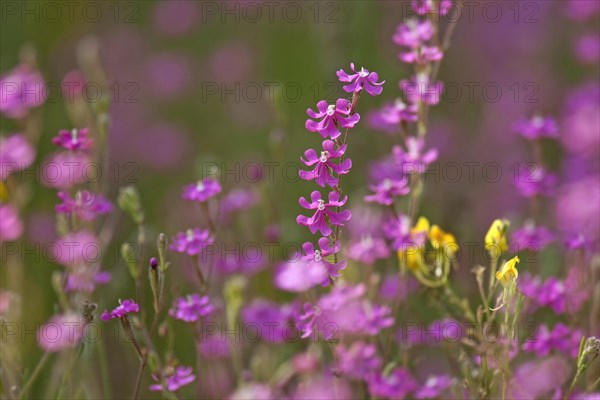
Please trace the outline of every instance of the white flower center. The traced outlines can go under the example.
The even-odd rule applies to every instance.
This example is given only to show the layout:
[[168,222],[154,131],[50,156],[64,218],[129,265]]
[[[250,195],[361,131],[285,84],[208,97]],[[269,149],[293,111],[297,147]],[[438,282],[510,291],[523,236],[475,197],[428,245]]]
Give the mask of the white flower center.
[[319,157],[320,162],[324,163],[327,162],[327,161],[329,157],[329,152],[327,151],[322,151],[321,154],[320,159]]
[[186,239],[189,243],[190,242],[194,239],[194,233],[192,229],[188,229],[186,232]]
[[322,259],[321,251],[319,250],[315,250],[314,255],[314,261],[316,262],[320,262]]
[[400,99],[396,99],[395,103],[394,104],[395,108],[400,111],[404,111],[407,107],[406,103],[405,103]]
[[198,181],[196,187],[197,191],[202,191],[206,188],[205,187],[202,181]]
[[76,129],[72,129],[71,134],[71,139],[73,143],[77,142],[78,140],[78,130]]
[[332,104],[333,105],[329,105],[327,111],[327,115],[332,116],[335,112],[335,110],[336,106]]
[[393,184],[394,183],[390,180],[392,179],[385,178],[383,182],[383,189],[386,190],[390,190],[392,188]]
[[535,128],[540,128],[544,125],[544,121],[543,117],[539,116],[535,116],[532,120],[532,123]]
[[323,199],[319,199],[318,202],[318,210],[322,211],[323,210],[325,209],[325,203]]
[[359,71],[359,76],[365,78],[363,77],[367,77],[369,73],[363,68],[365,67],[361,68],[360,73]]

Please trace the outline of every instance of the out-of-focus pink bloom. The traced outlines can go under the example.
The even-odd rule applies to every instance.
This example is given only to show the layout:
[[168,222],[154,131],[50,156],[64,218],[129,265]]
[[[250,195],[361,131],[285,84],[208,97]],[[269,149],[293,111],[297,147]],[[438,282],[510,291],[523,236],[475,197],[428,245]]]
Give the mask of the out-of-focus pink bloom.
[[228,336],[220,332],[208,335],[204,335],[200,344],[199,345],[202,356],[209,359],[226,358],[230,357],[230,349],[229,340]]
[[557,182],[557,178],[555,174],[549,173],[543,168],[538,166],[524,168],[516,179],[514,183],[522,196],[529,198],[536,196],[544,196],[549,197],[555,194]]
[[97,215],[106,214],[112,210],[112,204],[101,194],[96,195],[88,191],[78,191],[75,196],[75,198],[71,198],[68,192],[60,191],[57,196],[62,200],[62,203],[54,207],[57,213],[72,214],[84,221],[92,221]]
[[551,351],[555,350],[563,354],[566,354],[573,358],[577,358],[580,342],[583,334],[579,329],[572,330],[567,326],[559,322],[551,331],[546,325],[542,325],[533,337],[523,343],[523,349],[528,352],[535,352],[538,356],[543,357],[547,356]]
[[210,302],[208,296],[202,296],[194,293],[185,297],[181,297],[174,301],[173,307],[169,311],[169,315],[184,322],[194,322],[201,318],[210,314],[214,311],[214,307]]
[[10,118],[18,119],[26,116],[30,109],[36,108],[44,103],[46,99],[45,97],[44,82],[42,77],[37,71],[33,71],[27,64],[22,64],[17,66],[11,71],[0,76],[0,113]]
[[334,173],[341,175],[347,174],[350,170],[353,162],[349,159],[345,159],[342,163],[338,163],[331,161],[343,156],[346,150],[346,145],[341,145],[339,149],[335,149],[335,143],[331,140],[326,140],[322,142],[323,150],[319,156],[314,149],[308,149],[304,154],[307,159],[301,158],[302,162],[309,167],[316,166],[310,171],[299,170],[299,177],[305,180],[314,180],[319,186],[324,187],[327,185],[334,188],[338,182],[338,177],[331,174]]
[[147,63],[145,67],[145,73],[150,83],[149,88],[154,96],[161,101],[171,101],[179,99],[189,91],[191,87],[192,75],[193,68],[189,59],[184,55],[177,53],[161,53],[153,56]]
[[341,82],[349,84],[343,86],[344,91],[351,93],[359,92],[364,89],[369,94],[372,96],[380,95],[383,89],[382,86],[386,81],[378,82],[379,77],[376,72],[370,72],[363,67],[357,72],[355,68],[354,63],[350,63],[350,67],[354,74],[348,74],[342,69],[338,70],[336,74]]
[[61,83],[61,88],[64,97],[67,103],[71,103],[83,95],[86,82],[84,74],[79,70],[72,70],[65,75]]
[[77,292],[86,292],[90,293],[94,291],[97,284],[107,284],[111,279],[111,273],[104,271],[100,271],[100,267],[97,265],[92,266],[82,265],[81,265],[70,268],[67,274],[67,279],[65,287],[65,291],[70,292],[72,291]]
[[533,117],[519,121],[513,126],[513,130],[529,140],[533,140],[543,138],[559,138],[559,133],[557,121],[552,117],[546,117],[539,115],[534,115]]
[[102,255],[102,250],[96,236],[92,233],[86,230],[70,233],[57,240],[52,249],[54,260],[59,263],[66,266],[77,266],[85,264],[93,264],[98,262]]
[[357,261],[366,265],[373,265],[377,259],[385,259],[389,257],[390,251],[384,239],[379,237],[375,237],[369,234],[368,234],[358,239],[351,240],[346,250],[346,254],[348,258]]
[[185,186],[183,191],[182,198],[186,200],[201,202],[205,202],[211,198],[215,196],[221,192],[221,187],[220,183],[215,179],[207,178],[198,182]]
[[261,248],[253,246],[249,246],[242,251],[224,252],[220,254],[216,255],[215,265],[218,272],[225,275],[234,274],[252,275],[262,270],[267,264],[263,256],[263,253]]
[[210,57],[210,68],[216,82],[220,82],[233,83],[243,81],[249,77],[253,72],[256,62],[256,51],[246,43],[235,41],[224,45],[218,48]]
[[321,119],[321,121],[317,122],[307,118],[305,125],[307,130],[313,132],[317,132],[324,138],[330,137],[332,139],[336,139],[341,135],[340,128],[353,128],[360,119],[360,115],[356,113],[351,114],[352,110],[350,101],[343,99],[338,99],[335,104],[330,105],[324,100],[317,102],[317,113],[311,109],[307,109],[307,113],[310,118],[317,119]]
[[152,376],[155,381],[160,383],[150,385],[149,389],[152,391],[161,391],[165,390],[170,392],[174,392],[178,390],[183,386],[187,385],[194,381],[196,377],[193,373],[192,367],[177,366],[176,368],[168,367],[162,372],[161,376],[153,375]]
[[349,348],[341,344],[335,347],[335,352],[337,360],[337,367],[339,371],[349,378],[359,380],[366,380],[373,373],[381,367],[382,361],[377,353],[377,349],[375,345],[366,343],[362,341],[358,341],[353,343]]
[[98,179],[100,173],[97,166],[92,163],[88,155],[82,153],[60,152],[50,156],[42,167],[41,171],[42,175],[42,182],[45,186],[57,189],[66,190],[77,184],[82,183],[89,179]]
[[600,84],[597,82],[590,82],[574,89],[568,93],[562,115],[561,134],[561,145],[570,153],[582,157],[598,157],[600,150],[600,135],[597,134],[600,130]]
[[271,389],[268,385],[264,384],[256,383],[246,383],[237,388],[235,392],[230,395],[229,400],[272,400],[276,398],[273,394]]
[[402,302],[412,293],[418,289],[420,284],[412,275],[408,275],[401,279],[399,278],[398,274],[391,274],[386,276],[385,276],[379,290],[379,295],[384,299],[388,301],[392,301],[399,298]]
[[511,246],[515,248],[512,252],[516,252],[525,250],[540,251],[549,244],[554,241],[555,237],[553,233],[549,231],[546,227],[538,226],[531,222],[527,222],[522,228],[517,230],[512,233],[512,241]]
[[273,303],[262,299],[255,300],[245,307],[242,313],[243,320],[246,325],[251,326],[253,330],[258,330],[261,339],[269,342],[280,343],[297,338],[297,330],[293,323],[293,309],[291,305]]
[[563,357],[558,355],[549,358],[527,362],[514,369],[513,376],[508,386],[508,397],[515,399],[532,399],[549,398],[553,391],[563,386],[572,375],[572,369],[570,363]]
[[574,51],[577,58],[581,63],[588,64],[593,64],[597,63],[600,59],[600,39],[596,33],[592,34],[587,34],[578,38],[574,44]]
[[410,188],[406,179],[400,180],[394,180],[387,178],[376,185],[369,185],[369,187],[374,193],[363,198],[367,202],[374,202],[379,204],[388,206],[392,205],[396,197],[407,195],[410,191]]
[[404,52],[399,53],[399,59],[406,63],[412,63],[425,64],[433,61],[437,61],[443,59],[443,53],[439,47],[435,46],[420,46],[420,47]]
[[403,102],[402,99],[397,99],[395,102],[386,104],[379,109],[371,112],[367,115],[367,122],[370,127],[389,134],[397,133],[399,130],[401,122],[414,122],[418,119],[417,115],[418,107],[417,105]]
[[334,210],[342,206],[347,202],[347,196],[340,200],[338,192],[330,192],[329,197],[327,202],[321,198],[321,194],[317,191],[311,192],[311,200],[310,204],[303,196],[299,200],[300,205],[307,210],[315,210],[314,216],[310,217],[299,215],[296,220],[299,225],[307,226],[313,234],[319,231],[324,236],[328,236],[333,231],[328,223],[334,226],[343,226],[345,222],[351,218],[351,214],[350,210],[344,210],[340,212]]
[[57,315],[52,318],[37,331],[37,342],[42,349],[47,352],[56,352],[68,348],[76,347],[81,341],[83,337],[85,324],[83,318],[78,314],[69,311],[68,313]]
[[[447,15],[452,6],[452,0],[440,0],[437,5],[435,0],[411,0],[411,7],[417,14],[422,15],[430,14],[436,12],[443,16]],[[439,9],[436,9],[436,6],[439,6]]]
[[194,229],[189,229],[185,232],[178,233],[173,237],[169,246],[170,249],[179,253],[186,253],[191,256],[198,255],[207,247],[213,244],[214,238],[208,230],[202,230],[198,228],[192,228]]
[[52,142],[56,145],[70,151],[80,151],[89,150],[92,146],[93,142],[89,135],[89,129],[84,128],[82,129],[60,130],[57,136],[52,139]]
[[580,234],[589,239],[596,239],[600,237],[600,212],[598,204],[600,204],[600,176],[596,175],[591,175],[576,182],[564,185],[560,188],[557,194],[554,210],[554,215],[562,232],[569,234]]
[[248,209],[256,205],[258,201],[257,195],[253,190],[240,188],[234,188],[221,199],[220,206],[221,222],[228,222],[229,218],[232,213]]
[[408,47],[413,49],[417,48],[433,37],[433,27],[430,21],[426,20],[422,22],[416,19],[410,19],[407,21],[399,25],[393,37],[393,41],[398,45]]
[[36,154],[35,151],[24,135],[20,134],[14,134],[8,137],[0,136],[0,180],[3,181],[11,174],[27,168],[33,163]]
[[569,0],[565,2],[566,6],[566,15],[570,18],[577,21],[582,21],[593,16],[598,14],[600,11],[600,3],[595,1],[579,0]]
[[420,102],[429,105],[435,105],[440,102],[443,91],[443,83],[439,81],[435,82],[430,82],[429,77],[426,75],[420,74],[413,77],[409,80],[400,80],[400,88],[404,93],[408,101],[412,103],[416,103]]
[[305,382],[298,386],[293,393],[291,398],[295,400],[318,400],[347,400],[356,397],[356,393],[347,382],[334,376],[328,375],[321,377],[316,377]]
[[443,393],[451,387],[454,381],[450,376],[446,375],[435,375],[427,377],[427,379],[419,388],[414,394],[415,399],[427,399],[444,398]]
[[368,382],[368,386],[370,395],[376,397],[400,400],[405,398],[410,393],[414,391],[418,388],[418,384],[408,371],[402,368],[396,368],[386,375],[382,373],[371,376]]
[[15,296],[17,296],[13,293],[8,291],[0,290],[0,317],[7,315],[7,314],[14,305],[15,301]]
[[157,30],[163,35],[171,37],[180,37],[190,33],[198,21],[201,13],[199,9],[200,3],[197,3],[184,0],[172,0],[168,1],[163,1],[155,3],[152,13],[152,19]]
[[15,207],[9,204],[0,204],[0,243],[9,241],[13,241],[17,239],[22,235],[23,231],[23,224]]
[[124,300],[114,309],[110,312],[106,310],[102,313],[101,318],[103,321],[107,321],[111,319],[118,318],[124,318],[127,314],[131,313],[135,313],[139,312],[139,305],[131,299],[127,299],[129,300]]

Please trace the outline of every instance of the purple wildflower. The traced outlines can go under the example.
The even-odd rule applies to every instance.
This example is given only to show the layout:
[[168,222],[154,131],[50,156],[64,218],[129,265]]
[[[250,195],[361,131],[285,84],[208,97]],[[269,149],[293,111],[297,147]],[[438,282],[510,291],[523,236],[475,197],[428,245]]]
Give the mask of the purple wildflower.
[[243,309],[242,315],[245,324],[253,326],[253,328],[258,329],[261,338],[269,342],[280,343],[297,337],[297,332],[292,320],[293,314],[293,309],[291,305],[273,303],[265,300],[260,299],[254,301]]
[[553,233],[543,226],[536,227],[532,222],[526,224],[521,228],[512,233],[512,237],[513,241],[512,245],[515,249],[514,252],[516,252],[528,249],[535,251],[540,251],[553,241],[555,237]]
[[335,208],[343,206],[347,200],[347,196],[340,200],[340,196],[338,192],[330,192],[326,203],[321,197],[321,193],[314,190],[311,194],[311,204],[302,196],[299,200],[300,205],[306,209],[315,211],[314,215],[310,217],[299,215],[296,220],[298,224],[309,227],[310,231],[314,234],[318,231],[324,236],[330,235],[332,230],[328,223],[335,226],[344,226],[343,222],[347,221],[351,218],[351,214],[350,210],[346,210],[339,212],[334,211]]
[[377,110],[370,112],[367,117],[370,127],[391,134],[397,132],[402,122],[412,122],[417,121],[418,117],[417,115],[418,107],[417,105],[403,102],[402,99],[398,98],[392,103],[385,104],[384,106]]
[[111,279],[111,273],[104,271],[100,271],[100,265],[91,266],[81,265],[70,268],[67,274],[67,278],[65,288],[65,292],[86,292],[90,293],[94,291],[97,284],[107,284]]
[[167,367],[160,376],[152,375],[153,379],[160,383],[150,385],[149,389],[152,391],[161,391],[165,390],[173,393],[183,386],[187,385],[195,380],[195,376],[191,367],[179,366],[175,368],[171,367]]
[[580,62],[584,64],[596,64],[600,59],[600,39],[596,33],[589,33],[577,38],[573,46],[575,55]]
[[199,318],[204,317],[210,314],[214,311],[214,307],[210,302],[208,296],[201,296],[198,294],[191,294],[184,297],[180,297],[174,302],[173,306],[169,311],[169,313],[173,318],[181,320],[185,322],[196,322]]
[[124,318],[127,314],[131,313],[135,313],[139,312],[139,305],[132,300],[133,299],[129,299],[123,301],[114,309],[110,312],[106,310],[102,313],[101,318],[103,321],[107,321],[111,319],[118,318]]
[[538,356],[543,357],[547,356],[551,351],[556,350],[562,353],[566,353],[571,357],[577,357],[580,341],[583,334],[578,330],[572,330],[567,326],[559,322],[551,331],[543,324],[537,332],[534,338],[524,342],[523,349],[528,352],[535,352]]
[[86,181],[86,174],[89,173],[92,162],[90,158],[87,154],[78,152],[77,153],[69,152],[58,152],[50,156],[42,167],[43,174],[42,179],[42,183],[48,187],[65,190],[69,189],[75,185]]
[[319,249],[315,249],[312,243],[308,242],[303,244],[303,250],[305,254],[301,259],[303,261],[307,263],[315,263],[320,265],[327,273],[326,279],[325,279],[320,283],[324,286],[329,283],[327,277],[336,278],[340,276],[339,271],[343,270],[346,266],[346,261],[341,261],[337,263],[333,263],[326,261],[326,258],[332,256],[340,251],[340,245],[338,241],[333,246],[327,237],[323,237],[318,240]]
[[375,193],[364,197],[365,202],[374,202],[383,205],[389,206],[393,204],[395,197],[403,196],[410,192],[407,179],[399,180],[394,180],[387,178],[376,185],[369,185],[370,189]]
[[23,134],[14,134],[8,137],[0,136],[0,181],[4,181],[10,174],[27,168],[32,164],[35,158],[35,150]]
[[400,146],[394,146],[392,150],[393,158],[400,167],[403,174],[418,173],[423,174],[427,169],[427,167],[437,159],[438,153],[436,149],[424,150],[425,144],[423,138],[407,137],[405,141],[406,151]]
[[366,343],[362,341],[356,341],[348,349],[343,345],[336,346],[335,351],[337,362],[337,368],[346,376],[352,379],[361,380],[366,380],[373,373],[381,367],[382,362],[381,358],[377,356],[377,350],[375,345]]
[[557,183],[557,179],[556,175],[548,172],[543,168],[539,166],[535,166],[532,168],[525,168],[525,170],[514,182],[521,195],[527,198],[530,198],[536,196],[543,196],[550,197],[554,195]]
[[399,54],[399,59],[406,63],[410,63],[425,64],[429,62],[441,60],[443,57],[443,53],[439,47],[435,46],[421,46],[410,50]]
[[593,244],[593,240],[587,239],[583,234],[570,234],[566,239],[564,243],[566,248],[570,250],[587,249]]
[[316,164],[313,170],[309,171],[299,171],[300,178],[307,180],[314,180],[319,186],[324,187],[327,185],[334,187],[338,184],[338,178],[331,174],[334,173],[341,175],[347,174],[352,166],[352,160],[346,159],[341,163],[334,163],[332,160],[342,157],[346,150],[346,145],[341,145],[339,149],[335,149],[335,143],[331,140],[326,140],[322,142],[323,150],[319,157],[314,149],[310,149],[304,152],[306,159],[302,158],[300,159],[306,166],[310,167]]
[[373,265],[377,259],[385,259],[389,257],[390,251],[384,239],[370,235],[366,235],[357,240],[352,240],[349,244],[346,253],[348,258],[362,263],[368,265]]
[[412,247],[413,248],[420,247],[424,244],[426,237],[426,232],[422,232],[411,229],[411,222],[409,217],[402,214],[385,222],[384,223],[382,228],[385,236],[392,241],[392,248],[395,250],[407,250]]
[[206,179],[199,181],[196,183],[190,184],[184,187],[182,198],[186,200],[201,202],[205,202],[211,198],[215,196],[221,192],[221,185],[216,179],[207,178]]
[[227,252],[219,256],[216,260],[216,266],[219,272],[225,274],[232,274],[239,273],[247,275],[251,275],[263,269],[266,265],[261,248],[250,247],[241,252],[236,251],[234,252]]
[[430,79],[428,75],[418,74],[410,79],[400,81],[400,88],[405,94],[408,101],[412,103],[418,103],[420,102],[429,105],[435,105],[440,102],[443,90],[443,83],[439,81],[435,82],[430,82]]
[[20,64],[12,70],[4,75],[0,76],[0,112],[10,118],[17,119],[25,117],[30,110],[43,104],[46,99],[44,87],[44,82],[41,75],[37,71],[33,71],[27,64]]
[[438,11],[441,16],[447,15],[452,6],[452,0],[439,0],[439,10],[436,10],[435,0],[411,0],[411,7],[417,14],[422,15],[430,14]]
[[450,376],[444,375],[433,375],[428,378],[422,386],[413,394],[416,399],[431,399],[443,397],[443,393],[453,384],[453,380]]
[[9,204],[0,204],[0,243],[8,241],[13,241],[17,239],[22,235],[23,231],[23,224],[16,208]]
[[404,46],[414,49],[419,47],[425,42],[429,40],[433,37],[433,26],[429,20],[426,20],[422,22],[416,19],[409,19],[409,20],[399,25],[393,37],[393,40],[397,45]]
[[54,316],[45,324],[41,326],[37,333],[36,338],[39,345],[45,352],[57,352],[69,348],[77,347],[80,343],[84,335],[84,330],[85,324],[83,319],[80,314],[72,312],[67,313]]
[[68,192],[60,191],[57,195],[63,202],[55,207],[56,212],[60,213],[77,215],[75,216],[84,221],[92,221],[96,215],[105,214],[112,210],[112,204],[101,194],[96,195],[88,191],[78,191],[75,196],[75,198],[71,198]]
[[341,134],[339,128],[352,128],[360,119],[360,115],[356,113],[352,113],[351,105],[350,101],[343,99],[338,99],[335,104],[330,105],[324,100],[318,101],[317,106],[318,112],[308,109],[307,112],[310,118],[316,119],[323,118],[319,123],[308,118],[305,125],[307,130],[313,132],[317,132],[324,138],[330,137],[332,139],[338,138]]
[[340,82],[349,83],[348,85],[344,85],[343,88],[347,93],[357,93],[364,89],[369,94],[372,96],[380,95],[383,89],[382,86],[386,81],[378,82],[376,81],[380,78],[376,72],[370,72],[363,67],[357,72],[355,68],[354,63],[350,63],[350,67],[355,74],[347,74],[342,68],[336,72]]
[[403,399],[410,393],[417,389],[418,385],[417,383],[407,370],[400,368],[396,368],[387,375],[381,374],[376,374],[370,377],[368,384],[369,392],[371,396],[376,397],[394,399]]
[[169,247],[170,249],[179,253],[186,253],[191,256],[198,255],[207,247],[213,244],[214,238],[208,230],[202,230],[198,228],[193,228],[186,231],[177,233],[172,239]]
[[92,144],[92,140],[89,136],[89,131],[86,127],[82,129],[60,130],[57,136],[52,139],[52,142],[56,145],[70,151],[76,151],[87,150],[91,148]]
[[558,129],[558,125],[555,119],[551,117],[544,117],[540,115],[536,115],[531,118],[519,121],[514,125],[513,130],[529,140],[534,140],[542,138],[559,138]]
[[69,233],[58,240],[52,248],[54,260],[59,263],[66,266],[77,266],[97,261],[101,252],[100,245],[95,235],[87,230],[81,230],[81,231]]

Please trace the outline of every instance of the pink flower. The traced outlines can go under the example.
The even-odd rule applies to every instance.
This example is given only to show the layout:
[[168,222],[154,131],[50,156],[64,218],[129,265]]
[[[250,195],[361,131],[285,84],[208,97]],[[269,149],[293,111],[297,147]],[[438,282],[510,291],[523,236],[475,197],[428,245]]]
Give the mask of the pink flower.
[[169,310],[169,314],[174,318],[187,322],[195,322],[200,318],[208,315],[214,311],[214,307],[210,302],[208,296],[201,296],[197,294],[191,294],[184,297],[180,297],[174,302],[173,307]]
[[72,214],[84,221],[92,221],[96,215],[105,214],[112,210],[112,204],[101,194],[95,195],[91,192],[87,191],[78,191],[75,196],[75,199],[70,197],[69,193],[63,191],[59,191],[58,196],[62,201],[62,203],[54,207],[57,213]]
[[96,236],[92,233],[86,230],[70,233],[59,239],[52,248],[54,259],[59,263],[66,266],[76,266],[98,262],[102,252]]
[[327,185],[334,187],[338,184],[338,177],[333,176],[332,172],[341,175],[347,174],[352,166],[352,160],[346,159],[341,163],[334,163],[332,160],[342,157],[346,150],[346,145],[342,145],[337,150],[333,141],[329,140],[322,141],[323,150],[319,157],[314,149],[310,149],[304,152],[306,159],[301,158],[301,161],[307,166],[311,166],[316,165],[312,171],[299,171],[299,177],[305,180],[314,180],[319,186],[323,187]]
[[425,64],[432,61],[437,61],[443,59],[443,53],[438,46],[421,46],[399,54],[399,59],[406,63],[410,63]]
[[56,145],[70,151],[74,151],[87,150],[91,148],[92,144],[92,140],[89,136],[89,131],[86,127],[82,129],[72,129],[71,131],[65,130],[60,130],[57,136],[52,139],[52,142]]
[[12,71],[0,76],[0,112],[11,118],[17,119],[25,117],[30,110],[43,104],[45,100],[44,82],[40,74],[36,71],[32,71],[30,67],[25,64],[17,65]]
[[17,239],[22,235],[23,231],[23,224],[15,207],[9,204],[0,204],[0,243],[8,241],[13,241]]
[[83,153],[63,152],[59,152],[51,156],[42,167],[41,171],[42,175],[42,182],[45,186],[58,189],[68,189],[77,184],[82,183],[89,179],[98,178],[98,167],[93,165],[88,155]]
[[416,13],[420,15],[424,15],[436,12],[443,16],[447,15],[452,6],[452,0],[439,0],[439,10],[436,10],[435,0],[411,0],[411,7]]
[[414,122],[418,119],[417,114],[418,108],[417,104],[408,104],[402,101],[402,99],[396,99],[393,103],[389,103],[377,110],[370,112],[367,118],[370,127],[390,134],[397,133],[402,122]]
[[104,271],[100,271],[100,267],[97,265],[92,266],[81,265],[70,268],[67,274],[67,281],[65,287],[65,292],[85,292],[90,293],[94,291],[97,284],[107,284],[111,279],[111,273]]
[[221,192],[221,186],[219,182],[214,179],[207,178],[203,180],[196,183],[185,186],[183,191],[182,198],[188,200],[201,202],[205,202],[211,198],[215,196]]
[[540,115],[536,115],[531,118],[519,121],[514,125],[513,130],[529,140],[533,140],[541,138],[559,138],[558,129],[558,125],[555,119],[551,117],[544,117]]
[[185,232],[181,232],[171,239],[171,243],[169,247],[170,249],[179,253],[186,253],[191,256],[200,254],[203,250],[214,242],[214,238],[208,230],[202,230],[198,228],[192,228],[194,229],[189,229]]
[[101,318],[103,321],[107,321],[111,319],[117,318],[121,318],[125,317],[128,313],[135,313],[139,312],[139,305],[130,299],[128,300],[120,301],[120,304],[114,309],[110,312],[106,310],[102,313]]
[[382,180],[379,184],[368,186],[375,193],[364,197],[365,202],[374,202],[383,205],[389,206],[393,204],[395,197],[404,196],[410,192],[407,179],[399,180],[394,180],[387,178]]
[[394,43],[414,49],[419,47],[425,42],[431,39],[433,35],[433,27],[430,21],[428,20],[421,22],[416,19],[411,19],[401,24],[397,28],[396,32],[393,37]]
[[160,382],[156,384],[150,385],[149,389],[152,391],[159,391],[166,390],[173,393],[183,386],[187,385],[195,380],[195,376],[191,367],[178,366],[177,368],[167,367],[162,373],[160,377],[155,375],[152,376],[155,381]]
[[438,153],[436,149],[432,149],[425,151],[425,141],[421,138],[407,137],[405,141],[406,151],[400,146],[393,146],[392,153],[395,162],[399,166],[402,173],[405,174],[417,173],[421,174],[425,172],[430,164],[434,162],[437,159]]
[[444,392],[451,387],[454,381],[450,376],[444,375],[433,375],[428,377],[426,381],[420,387],[415,393],[414,396],[417,399],[426,399],[443,398]]
[[24,135],[20,134],[14,134],[8,137],[0,136],[0,180],[4,180],[12,173],[28,168],[33,162],[35,158],[35,151]]
[[405,94],[409,102],[414,103],[421,102],[425,104],[432,105],[438,104],[440,102],[443,90],[443,83],[439,81],[434,83],[430,82],[428,75],[418,75],[408,80],[404,80],[400,81],[400,88]]
[[381,87],[386,81],[376,82],[379,78],[377,72],[370,72],[363,67],[362,67],[360,71],[356,71],[354,63],[351,63],[350,66],[354,74],[347,74],[342,68],[336,72],[340,82],[349,83],[348,85],[344,85],[343,88],[346,92],[351,93],[359,92],[364,89],[369,95],[374,96],[381,94],[383,88]]
[[352,240],[349,244],[346,253],[347,257],[367,265],[373,265],[377,259],[385,259],[389,257],[390,251],[384,239],[370,235],[365,235],[359,239]]
[[323,236],[327,236],[333,232],[328,223],[334,226],[343,226],[343,222],[348,221],[351,217],[351,213],[348,209],[338,213],[332,209],[343,206],[347,200],[347,196],[340,200],[338,192],[329,192],[328,203],[321,198],[321,194],[317,191],[311,192],[311,204],[303,196],[299,200],[300,205],[306,209],[315,210],[314,216],[310,217],[299,215],[296,220],[299,225],[308,226],[313,234],[319,231]]
[[57,315],[52,318],[37,331],[37,342],[42,349],[47,352],[56,352],[68,348],[76,347],[82,340],[84,333],[84,320],[80,315],[72,312],[68,312],[64,314]]
[[377,355],[377,349],[375,345],[366,343],[362,341],[353,342],[349,348],[341,344],[335,347],[335,352],[337,361],[337,365],[340,372],[352,379],[360,380],[367,379],[373,373],[381,367],[382,362],[381,358]]
[[369,392],[373,397],[395,399],[403,399],[411,392],[419,388],[417,383],[407,370],[400,368],[396,368],[386,375],[382,373],[371,376],[368,383]]
[[338,99],[335,104],[330,105],[324,100],[319,101],[317,104],[318,113],[308,108],[307,113],[310,118],[318,119],[323,118],[318,122],[308,119],[306,122],[306,129],[312,132],[319,132],[323,138],[329,137],[336,140],[341,134],[338,128],[352,128],[360,119],[359,114],[355,113],[351,114],[351,103],[345,99]]
[[533,166],[533,168],[525,167],[516,178],[514,183],[522,196],[528,198],[536,196],[543,196],[550,197],[554,195],[557,184],[557,178],[555,174],[549,173],[543,168],[539,166]]

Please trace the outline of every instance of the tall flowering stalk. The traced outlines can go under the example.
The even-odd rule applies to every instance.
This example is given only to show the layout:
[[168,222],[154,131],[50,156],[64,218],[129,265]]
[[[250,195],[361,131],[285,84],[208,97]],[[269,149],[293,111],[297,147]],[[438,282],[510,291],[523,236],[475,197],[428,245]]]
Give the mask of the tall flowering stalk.
[[[342,68],[337,73],[338,79],[345,84],[343,90],[352,94],[351,100],[339,99],[333,104],[329,104],[324,100],[317,102],[317,111],[307,110],[308,116],[312,118],[306,121],[307,130],[318,133],[324,138],[329,140],[322,141],[322,150],[320,154],[311,148],[305,152],[306,159],[300,158],[306,166],[314,167],[313,171],[299,171],[300,178],[310,181],[314,180],[320,187],[328,187],[332,190],[328,195],[328,200],[324,199],[319,191],[312,191],[310,203],[304,197],[300,197],[300,205],[307,210],[314,210],[314,214],[310,216],[299,215],[296,220],[298,224],[308,227],[314,235],[317,231],[323,236],[329,238],[332,248],[339,249],[333,252],[334,264],[338,263],[338,253],[341,244],[340,240],[341,228],[351,217],[350,210],[340,210],[347,202],[348,196],[343,196],[342,185],[342,176],[348,174],[352,166],[351,160],[345,158],[348,145],[349,132],[360,120],[360,115],[355,112],[363,90],[372,96],[381,94],[384,81],[378,82],[379,78],[378,74],[362,68],[357,71],[353,63],[350,64],[352,73],[348,74]],[[326,271],[333,286],[334,280],[330,271]],[[320,250],[315,250],[315,257],[321,257]],[[312,119],[321,119],[318,122]],[[332,160],[338,159],[337,163]]]

